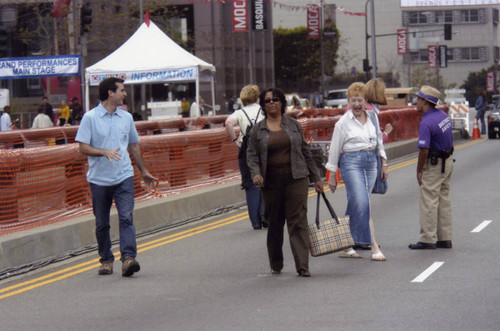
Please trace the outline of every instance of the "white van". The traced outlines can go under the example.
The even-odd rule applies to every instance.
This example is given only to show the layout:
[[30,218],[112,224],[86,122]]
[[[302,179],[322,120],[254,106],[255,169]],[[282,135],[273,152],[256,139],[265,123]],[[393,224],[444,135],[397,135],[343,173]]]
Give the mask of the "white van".
[[346,107],[348,103],[347,98],[347,89],[339,89],[335,90],[331,90],[329,91],[325,100],[325,105],[326,107],[339,108],[344,108]]

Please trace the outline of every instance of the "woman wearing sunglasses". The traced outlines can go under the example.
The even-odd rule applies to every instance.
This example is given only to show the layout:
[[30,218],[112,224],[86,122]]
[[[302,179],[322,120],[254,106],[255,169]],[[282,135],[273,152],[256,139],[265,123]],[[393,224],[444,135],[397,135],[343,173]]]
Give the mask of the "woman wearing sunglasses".
[[287,224],[290,243],[295,262],[295,268],[300,277],[310,277],[308,261],[309,260],[307,208],[308,189],[310,181],[314,182],[316,190],[321,192],[323,187],[318,170],[313,159],[308,145],[305,140],[300,124],[294,119],[284,115],[286,107],[286,100],[283,91],[277,88],[270,88],[260,94],[259,101],[265,115],[265,119],[256,124],[251,131],[247,153],[247,160],[252,176],[254,184],[261,188],[264,202],[264,212],[265,218],[269,223],[267,238],[267,246],[271,270],[272,274],[280,274],[283,267],[283,255],[282,251],[285,221]]

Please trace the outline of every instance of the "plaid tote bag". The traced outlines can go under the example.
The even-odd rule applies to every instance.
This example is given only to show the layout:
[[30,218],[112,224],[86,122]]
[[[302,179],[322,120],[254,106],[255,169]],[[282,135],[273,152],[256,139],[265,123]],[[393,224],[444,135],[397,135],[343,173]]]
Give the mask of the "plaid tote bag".
[[[310,252],[312,256],[320,256],[337,252],[345,249],[354,246],[354,242],[350,232],[349,216],[338,218],[324,192],[320,193],[318,192],[317,198],[316,215],[315,223],[309,224],[309,236],[310,240],[309,245]],[[319,217],[320,195],[321,195],[333,219],[330,219],[320,222]]]

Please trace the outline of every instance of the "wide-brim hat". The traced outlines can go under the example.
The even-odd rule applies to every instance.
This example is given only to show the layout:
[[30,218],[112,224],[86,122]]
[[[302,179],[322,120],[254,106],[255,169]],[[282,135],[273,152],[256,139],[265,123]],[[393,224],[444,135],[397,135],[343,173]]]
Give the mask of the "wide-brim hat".
[[430,86],[425,85],[421,87],[421,88],[418,92],[414,93],[417,96],[431,103],[436,104],[439,102],[439,97],[440,99],[441,94],[438,90]]

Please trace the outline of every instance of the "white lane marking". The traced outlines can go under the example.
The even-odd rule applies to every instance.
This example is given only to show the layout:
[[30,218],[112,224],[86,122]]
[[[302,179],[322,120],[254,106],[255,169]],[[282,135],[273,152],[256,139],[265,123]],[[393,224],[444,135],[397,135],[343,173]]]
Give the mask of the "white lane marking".
[[412,282],[423,282],[433,273],[445,263],[443,262],[434,262],[433,264],[418,276],[414,279],[413,278]]
[[481,223],[481,224],[471,231],[471,233],[479,233],[481,231],[493,221],[489,220],[486,220]]

